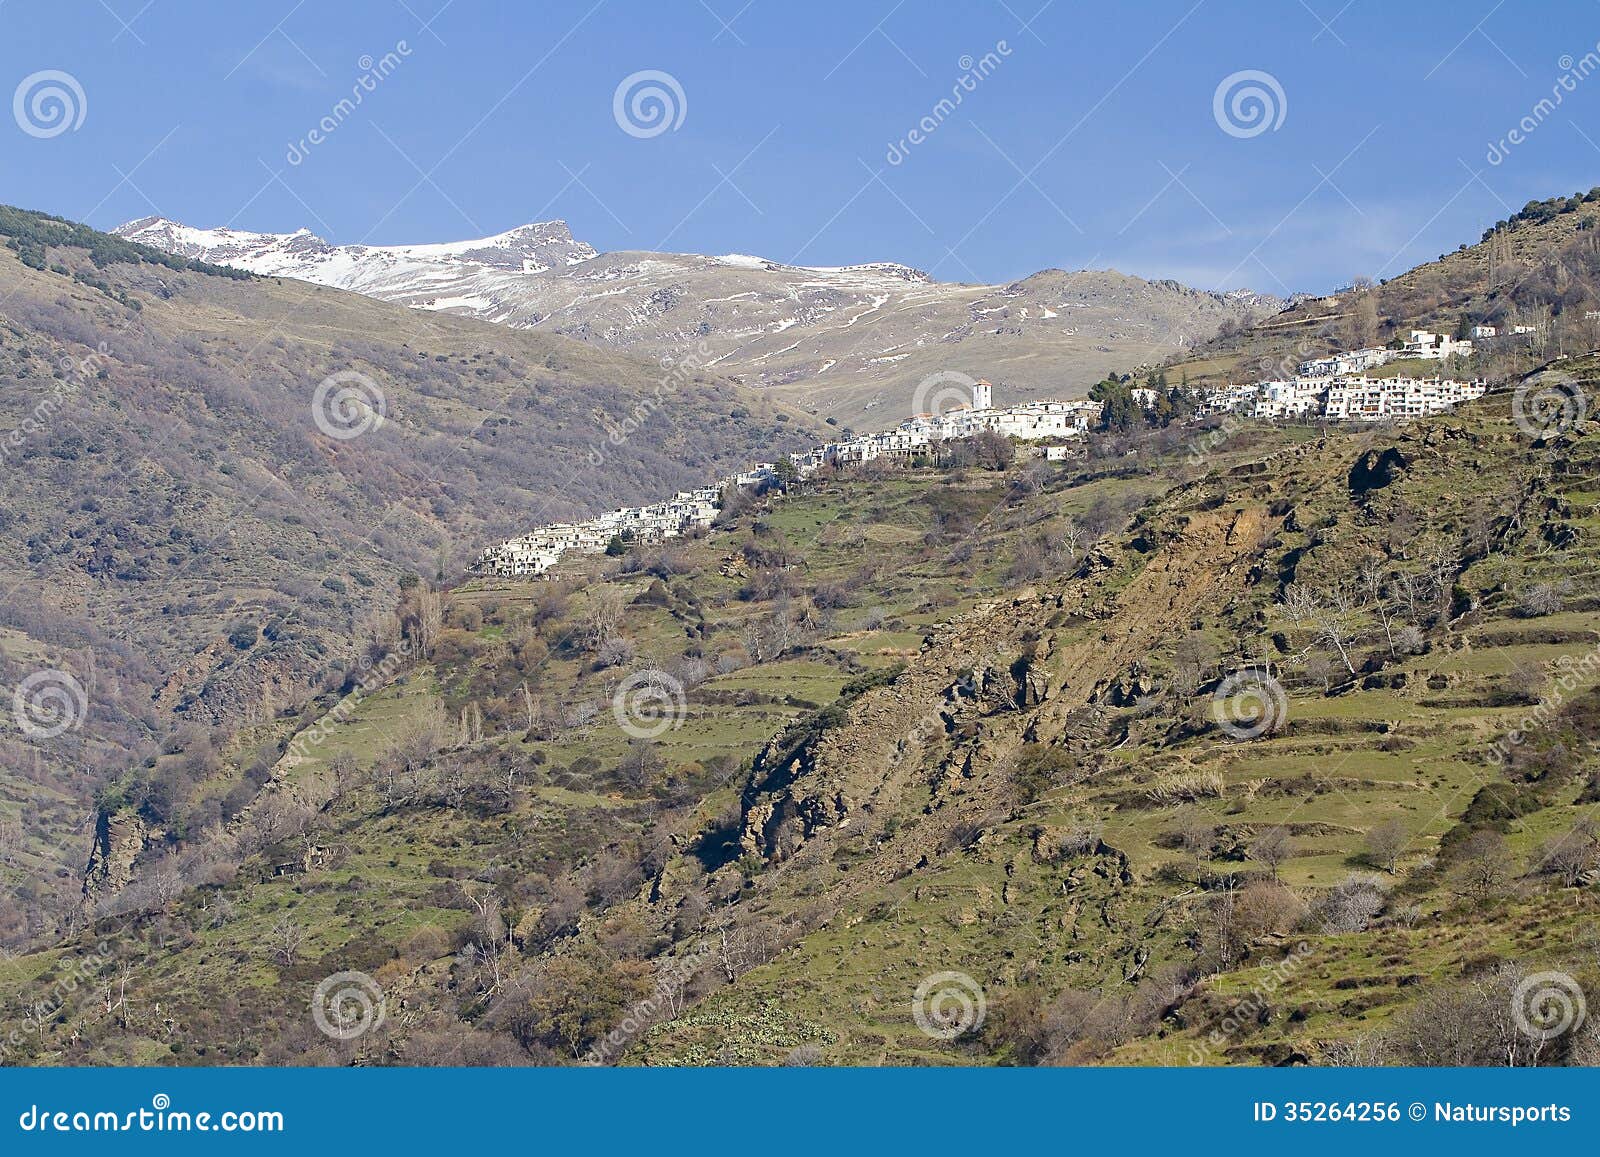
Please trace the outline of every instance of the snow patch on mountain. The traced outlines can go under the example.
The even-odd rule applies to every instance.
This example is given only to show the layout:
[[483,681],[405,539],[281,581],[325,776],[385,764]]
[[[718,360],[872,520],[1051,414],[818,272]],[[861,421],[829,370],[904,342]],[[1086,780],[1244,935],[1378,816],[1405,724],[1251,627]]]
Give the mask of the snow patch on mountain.
[[[954,370],[992,377],[1027,396],[1084,388],[1110,368],[1130,369],[1216,331],[1219,324],[1274,312],[1282,303],[1247,291],[1212,293],[1115,272],[1046,270],[1005,286],[948,282],[894,261],[807,267],[736,252],[712,256],[639,251],[602,253],[574,237],[564,220],[536,222],[474,240],[404,245],[333,244],[305,229],[281,235],[224,228],[198,229],[161,217],[146,217],[119,227],[117,235],[187,257],[273,276],[297,278],[417,308],[436,310],[519,328],[536,328],[657,358],[697,356],[701,365],[750,384],[787,388],[819,412],[856,416],[886,388],[908,392],[926,374]],[[814,381],[831,370],[830,384]]]

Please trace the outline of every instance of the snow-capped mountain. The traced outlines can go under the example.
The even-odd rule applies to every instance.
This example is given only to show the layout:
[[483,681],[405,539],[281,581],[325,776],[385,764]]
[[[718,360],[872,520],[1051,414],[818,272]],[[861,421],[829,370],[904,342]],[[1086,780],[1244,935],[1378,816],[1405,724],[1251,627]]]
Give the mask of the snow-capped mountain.
[[681,361],[752,384],[779,388],[793,401],[847,422],[899,417],[917,382],[934,371],[955,370],[995,380],[997,401],[1084,388],[1112,368],[1127,370],[1212,335],[1223,321],[1274,312],[1279,301],[1247,292],[1211,293],[1108,271],[1047,271],[1005,286],[942,282],[907,266],[884,262],[836,267],[805,267],[745,254],[713,256],[648,252],[600,252],[573,237],[565,221],[538,222],[474,241],[394,246],[333,245],[306,230],[282,234],[194,228],[156,216],[119,226],[116,234],[169,252],[266,275],[298,278],[420,308],[445,311]]
[[574,240],[564,221],[533,223],[491,237],[452,243],[397,246],[332,245],[304,228],[291,234],[259,233],[226,229],[197,229],[158,217],[146,217],[118,227],[116,234],[178,255],[241,268],[264,275],[292,277],[388,300],[502,321],[495,289],[520,284],[524,276],[581,263],[598,256],[592,247]]

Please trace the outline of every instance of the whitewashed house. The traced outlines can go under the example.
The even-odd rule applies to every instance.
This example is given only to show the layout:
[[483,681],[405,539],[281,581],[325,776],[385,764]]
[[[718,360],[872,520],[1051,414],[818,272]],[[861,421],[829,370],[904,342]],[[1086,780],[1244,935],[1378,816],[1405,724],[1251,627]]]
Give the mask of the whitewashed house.
[[1327,387],[1333,379],[1322,377],[1304,377],[1292,379],[1259,383],[1259,391],[1254,400],[1252,413],[1255,417],[1275,420],[1302,417],[1320,409]]
[[1328,391],[1324,415],[1332,420],[1367,421],[1414,418],[1445,411],[1462,402],[1482,397],[1486,387],[1482,381],[1466,382],[1436,378],[1420,379],[1405,377],[1373,379],[1363,376],[1337,379]]
[[1457,340],[1447,336],[1423,330],[1412,330],[1402,349],[1404,357],[1434,360],[1443,360],[1453,356],[1469,355],[1474,351],[1471,340]]
[[1358,374],[1384,364],[1396,356],[1395,351],[1379,347],[1369,347],[1335,354],[1302,362],[1298,368],[1297,377],[1319,377],[1330,378],[1340,375]]

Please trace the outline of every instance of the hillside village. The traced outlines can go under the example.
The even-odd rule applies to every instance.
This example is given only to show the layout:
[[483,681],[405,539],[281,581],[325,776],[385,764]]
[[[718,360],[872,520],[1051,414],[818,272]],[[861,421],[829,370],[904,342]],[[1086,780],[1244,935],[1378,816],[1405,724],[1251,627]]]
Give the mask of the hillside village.
[[[1355,298],[1320,299],[1156,363],[1124,360],[1082,400],[1063,377],[1032,391],[1003,359],[979,360],[998,384],[934,373],[878,432],[805,435],[743,384],[696,376],[668,406],[646,406],[654,363],[588,356],[562,337],[407,312],[329,289],[160,267],[173,296],[144,293],[150,270],[102,274],[142,306],[148,330],[98,359],[79,338],[118,301],[50,266],[91,261],[52,241],[38,267],[0,254],[15,300],[0,356],[30,402],[52,363],[69,373],[78,407],[9,471],[0,531],[44,601],[0,630],[6,679],[58,663],[84,734],[13,736],[0,838],[11,896],[0,896],[0,1061],[9,1064],[1327,1064],[1594,1063],[1600,1036],[1531,1037],[1508,1011],[1530,976],[1565,976],[1572,1000],[1596,1007],[1596,828],[1600,607],[1590,590],[1599,520],[1600,437],[1583,406],[1600,377],[1600,333],[1503,290],[1460,256]],[[276,324],[285,335],[258,355],[281,378],[324,363],[331,339],[408,420],[280,464],[270,430],[305,417],[293,391],[252,391],[251,343]],[[482,554],[483,570],[575,580],[451,582],[451,542],[495,543],[565,484],[601,414],[649,415],[600,454],[584,522],[542,527]],[[921,1012],[931,970],[957,968],[990,1018],[952,1038]],[[462,454],[456,478],[430,478],[438,438],[465,445],[487,412],[503,413],[505,454]],[[1520,409],[1556,378],[1576,391],[1576,422],[1536,439]],[[323,528],[249,485],[280,465],[293,494],[343,512]],[[117,466],[181,419],[149,479],[119,488]],[[452,537],[435,546],[402,511],[429,512]],[[203,549],[225,517],[241,530],[228,552]],[[1569,258],[1600,271],[1597,229]],[[548,422],[513,420],[519,399],[540,399]],[[196,384],[218,420],[193,421]],[[63,350],[107,373],[66,371]],[[849,416],[820,394],[810,411]]]
[[[868,434],[789,455],[789,464],[782,471],[803,480],[825,466],[838,467],[884,459],[904,461],[925,454],[940,443],[970,438],[987,431],[1022,442],[1037,443],[1082,437],[1100,417],[1101,403],[1090,400],[1067,401],[1047,399],[994,409],[991,384],[983,379],[971,384],[972,402],[940,413],[916,415],[890,430]],[[757,463],[752,469],[719,479],[713,486],[678,493],[668,500],[638,508],[620,508],[583,522],[547,525],[486,550],[472,568],[480,573],[510,576],[543,576],[567,552],[594,554],[605,551],[615,539],[628,543],[654,543],[711,526],[725,490],[767,484],[779,478],[780,468],[776,463]]]
[[[1267,420],[1318,418],[1331,421],[1404,420],[1440,412],[1484,395],[1486,383],[1442,377],[1369,377],[1367,372],[1395,360],[1445,361],[1473,353],[1473,341],[1415,329],[1398,348],[1364,348],[1303,361],[1291,378],[1187,392],[1197,420],[1229,412]],[[1046,398],[998,408],[992,406],[992,384],[982,379],[970,383],[971,403],[937,413],[918,414],[889,429],[791,454],[783,472],[802,480],[822,468],[854,465],[882,459],[906,461],[928,455],[940,445],[989,432],[1018,442],[1042,444],[1048,461],[1068,457],[1068,441],[1084,437],[1100,420],[1104,403],[1093,399],[1065,400]],[[752,469],[719,479],[714,485],[677,493],[670,499],[637,508],[619,508],[582,522],[549,524],[485,550],[471,569],[478,573],[509,577],[546,575],[566,553],[602,554],[615,543],[655,543],[712,526],[726,490],[767,484],[780,477],[777,463],[757,463]],[[1134,402],[1149,412],[1158,399],[1152,388],[1131,389]],[[1479,325],[1472,330],[1472,339],[1495,338],[1495,327]],[[1517,326],[1518,335],[1532,327]]]
[[[1366,372],[1398,360],[1439,361],[1470,356],[1474,351],[1473,339],[1496,338],[1496,327],[1481,325],[1473,328],[1471,339],[1457,339],[1423,330],[1413,330],[1398,348],[1372,347],[1301,361],[1296,373],[1287,379],[1263,380],[1213,390],[1195,399],[1198,417],[1230,412],[1268,420],[1317,417],[1332,421],[1371,421],[1412,418],[1438,412],[1484,395],[1484,381],[1461,381],[1443,377],[1419,378],[1403,374],[1386,378],[1369,377]],[[1516,326],[1515,335],[1531,332],[1532,327]]]

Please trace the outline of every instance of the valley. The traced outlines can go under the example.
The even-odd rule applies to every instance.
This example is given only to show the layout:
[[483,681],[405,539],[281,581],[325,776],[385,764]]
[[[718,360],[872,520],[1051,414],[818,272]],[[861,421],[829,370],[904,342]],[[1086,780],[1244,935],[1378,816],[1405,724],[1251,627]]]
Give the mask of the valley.
[[[238,322],[315,301],[315,325],[281,331],[268,367],[194,383],[163,468],[169,476],[223,456],[357,518],[312,530],[293,507],[219,553],[51,553],[52,599],[84,588],[68,634],[15,614],[0,642],[12,675],[55,663],[94,689],[85,725],[57,737],[9,736],[7,802],[26,857],[8,865],[20,885],[55,863],[55,893],[16,892],[0,996],[5,1061],[30,1064],[1591,1064],[1599,1058],[1592,1026],[1545,1039],[1502,1012],[1559,973],[1582,993],[1595,983],[1600,609],[1593,593],[1600,514],[1600,437],[1583,404],[1600,384],[1585,308],[1538,297],[1541,252],[1590,263],[1594,201],[1580,196],[1493,229],[1483,242],[1385,284],[1300,302],[1258,325],[1096,380],[1061,454],[971,423],[932,450],[824,457],[807,469],[750,471],[835,441],[807,408],[698,369],[670,406],[644,405],[640,437],[610,435],[654,393],[661,368],[569,339],[372,301],[330,288],[118,261],[97,274],[61,233],[40,268],[0,255],[25,296],[5,308],[16,366],[69,349],[91,367],[70,414],[83,445],[57,420],[27,443],[95,460],[134,397],[146,422],[168,381],[150,346],[175,298],[227,354],[241,354]],[[1406,364],[1476,328],[1482,335],[1449,366],[1483,388],[1400,413],[1260,415],[1239,386],[1298,380],[1350,351],[1387,350],[1366,388],[1407,393]],[[465,563],[499,537],[721,479],[735,480],[671,535],[615,536],[532,574],[466,574]],[[345,440],[305,413],[311,388],[337,365],[384,384]],[[249,421],[301,425],[320,471],[240,454]],[[16,541],[42,551],[45,499],[12,473]],[[447,434],[471,442],[471,472],[407,473]],[[157,594],[190,598],[191,636],[142,625]],[[176,543],[197,524],[175,489],[158,525]],[[265,516],[222,490],[213,519],[242,528]],[[118,491],[101,483],[70,507],[88,527]],[[389,349],[335,337],[341,317],[397,339]],[[20,372],[19,430],[51,386]],[[1526,414],[1554,385],[1573,405],[1530,427]],[[570,487],[573,462],[604,469],[591,492]],[[530,379],[549,421],[510,401]],[[389,514],[434,533],[375,534]],[[89,639],[126,629],[128,654]]]

